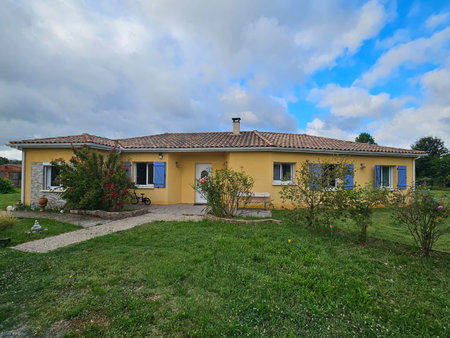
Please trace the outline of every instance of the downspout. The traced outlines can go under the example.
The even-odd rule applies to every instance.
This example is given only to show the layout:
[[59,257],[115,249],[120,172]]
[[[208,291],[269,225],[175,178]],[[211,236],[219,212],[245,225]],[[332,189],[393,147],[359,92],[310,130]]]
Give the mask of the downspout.
[[24,206],[24,199],[25,181],[25,168],[26,170],[25,165],[26,167],[25,158],[25,153],[23,149],[21,149],[22,153],[22,171],[21,176],[22,174],[21,181],[21,202]]
[[412,174],[412,189],[415,190],[416,178],[416,165],[415,161],[421,157],[418,157],[413,159]]

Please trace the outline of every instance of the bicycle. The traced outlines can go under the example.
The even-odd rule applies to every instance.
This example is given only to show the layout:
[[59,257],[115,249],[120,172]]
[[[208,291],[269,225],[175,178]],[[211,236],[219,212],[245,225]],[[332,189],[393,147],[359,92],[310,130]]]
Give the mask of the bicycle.
[[151,202],[150,198],[144,196],[144,193],[141,193],[141,197],[139,197],[136,193],[136,191],[134,191],[134,196],[131,196],[131,203],[134,204],[138,204],[140,202],[146,205],[150,205],[151,203]]

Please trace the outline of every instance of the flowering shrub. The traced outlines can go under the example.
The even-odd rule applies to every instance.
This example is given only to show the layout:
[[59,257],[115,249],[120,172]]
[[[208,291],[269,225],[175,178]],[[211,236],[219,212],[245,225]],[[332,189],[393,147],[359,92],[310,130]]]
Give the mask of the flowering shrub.
[[215,172],[196,180],[194,188],[197,191],[207,200],[207,205],[209,213],[219,217],[231,217],[236,214],[238,203],[248,200],[254,181],[252,177],[248,176],[243,172],[236,172],[230,169],[217,169]]
[[119,159],[119,152],[115,150],[110,151],[105,155],[97,151],[90,150],[87,146],[79,149],[73,149],[74,154],[67,164],[63,159],[56,159],[52,161],[52,165],[57,166],[60,172],[61,182],[64,189],[62,196],[67,202],[66,207],[78,209],[87,209],[92,210],[96,209],[114,211],[122,209],[127,196],[127,191],[134,186],[127,176],[127,168]]
[[400,224],[407,226],[417,245],[425,256],[429,256],[434,244],[444,232],[448,232],[450,227],[444,225],[445,219],[449,217],[449,205],[437,200],[430,190],[421,188],[414,190],[410,189],[404,195],[400,192],[394,192],[392,198],[392,204],[394,212],[395,221]]

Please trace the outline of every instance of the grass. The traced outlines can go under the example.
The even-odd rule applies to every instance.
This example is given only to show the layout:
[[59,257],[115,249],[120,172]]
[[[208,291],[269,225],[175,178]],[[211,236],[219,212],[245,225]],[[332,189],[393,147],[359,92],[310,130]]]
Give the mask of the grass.
[[[375,209],[373,217],[373,225],[368,228],[368,238],[376,238],[389,241],[402,243],[408,245],[416,245],[406,226],[397,225],[393,223],[392,212],[390,209]],[[337,220],[334,225],[336,231],[344,231],[354,235],[355,241],[360,232],[360,228],[355,225],[351,220]],[[450,233],[446,232],[440,237],[433,248],[439,250],[450,252]],[[450,191],[446,190],[433,190],[433,192],[438,199],[450,204]],[[275,210],[272,212],[274,218],[285,220],[288,212],[284,210]],[[449,217],[444,225],[447,229],[450,228],[450,219]]]
[[[409,245],[414,245],[414,241],[406,226],[396,225],[392,223],[392,211],[388,209],[377,209],[379,210],[374,210],[373,223],[368,229],[368,237],[377,238],[390,241],[403,243]],[[351,221],[348,220],[344,221],[336,221],[335,225],[337,230],[341,230],[353,233],[356,237],[360,233],[360,229]],[[435,249],[442,250],[450,252],[450,233],[446,232],[441,236],[433,247]],[[450,218],[446,220],[446,227],[450,228]]]
[[5,210],[7,206],[11,205],[15,205],[20,199],[20,189],[15,189],[15,191],[11,193],[5,194],[0,194],[0,210]]
[[81,336],[230,336],[234,335],[267,336],[301,335],[306,336],[450,336],[450,291],[447,284],[450,279],[450,255],[434,253],[431,259],[422,258],[410,247],[382,241],[371,241],[363,248],[347,237],[312,232],[297,226],[268,224],[248,225],[203,221],[198,223],[180,222],[156,222],[91,240],[46,254],[32,254],[0,249],[0,330],[4,335]]
[[10,246],[12,246],[32,240],[38,239],[46,237],[53,236],[62,233],[82,229],[82,227],[71,224],[48,219],[38,219],[39,224],[44,228],[48,229],[47,231],[43,231],[39,233],[29,233],[32,226],[33,226],[35,219],[27,218],[19,219],[13,227],[2,230],[0,230],[0,237],[5,238],[11,238]]

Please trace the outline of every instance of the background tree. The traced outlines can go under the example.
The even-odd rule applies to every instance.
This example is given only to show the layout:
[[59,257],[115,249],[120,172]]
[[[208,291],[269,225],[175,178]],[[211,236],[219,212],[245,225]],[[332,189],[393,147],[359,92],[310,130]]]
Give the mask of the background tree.
[[427,155],[416,160],[416,172],[417,182],[420,184],[424,184],[432,186],[450,187],[450,181],[448,176],[450,175],[450,155],[442,140],[436,137],[427,136],[429,137],[422,137],[411,146],[412,149],[425,151]]
[[443,141],[439,138],[430,136],[426,137],[422,137],[411,146],[412,149],[417,150],[425,151],[429,157],[440,157],[446,154],[448,154],[448,150],[445,146]]
[[9,160],[8,159],[4,157],[0,157],[0,165],[4,164],[8,164],[9,162]]
[[374,139],[370,134],[366,132],[361,132],[358,137],[355,138],[355,142],[362,143],[373,144],[377,144]]

